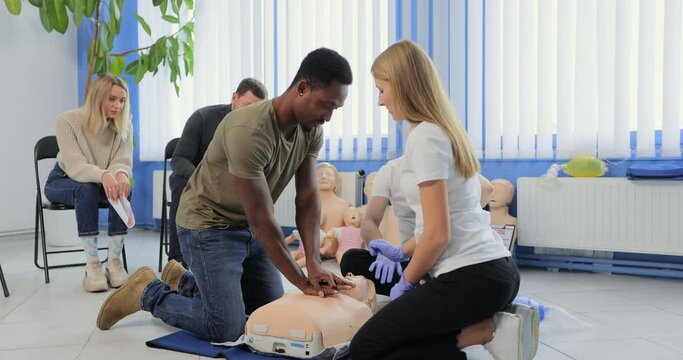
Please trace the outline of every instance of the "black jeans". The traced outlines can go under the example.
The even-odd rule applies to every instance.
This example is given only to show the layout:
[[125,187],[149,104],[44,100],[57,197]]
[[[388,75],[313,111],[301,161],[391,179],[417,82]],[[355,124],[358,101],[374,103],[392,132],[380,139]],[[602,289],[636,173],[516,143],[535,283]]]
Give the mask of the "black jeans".
[[[374,283],[377,295],[378,294],[389,296],[391,288],[401,279],[398,273],[394,273],[391,282],[383,284],[382,285],[379,279],[376,279],[374,271],[369,271],[369,267],[375,260],[377,256],[370,255],[369,251],[361,249],[350,249],[345,252],[341,260],[340,265],[341,274],[344,275],[351,273],[355,275],[361,275],[370,280]],[[408,266],[408,262],[400,263],[404,269]]]
[[353,360],[380,359],[466,359],[466,355],[457,348],[456,336],[461,329],[490,317],[495,313],[508,307],[518,292],[520,279],[517,268],[512,259],[508,257],[469,266],[446,273],[407,293],[390,303],[371,318],[361,327],[350,343],[351,356]]
[[169,252],[168,256],[169,260],[172,259],[182,263],[187,269],[187,266],[183,259],[178,239],[176,223],[176,217],[181,195],[188,181],[187,178],[173,174],[171,174],[169,180],[169,184],[171,191],[171,203],[169,211],[168,231],[169,233]]

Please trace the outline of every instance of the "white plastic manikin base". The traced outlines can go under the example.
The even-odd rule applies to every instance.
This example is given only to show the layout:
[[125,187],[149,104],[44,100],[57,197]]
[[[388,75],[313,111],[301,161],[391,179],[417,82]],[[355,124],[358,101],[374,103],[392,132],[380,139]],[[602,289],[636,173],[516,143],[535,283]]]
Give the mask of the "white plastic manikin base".
[[244,341],[253,348],[261,352],[279,354],[302,358],[307,358],[315,356],[327,348],[333,347],[349,342],[358,330],[372,315],[371,310],[366,304],[344,294],[339,294],[322,298],[302,294],[286,293],[282,298],[263,306],[252,313],[247,321]]

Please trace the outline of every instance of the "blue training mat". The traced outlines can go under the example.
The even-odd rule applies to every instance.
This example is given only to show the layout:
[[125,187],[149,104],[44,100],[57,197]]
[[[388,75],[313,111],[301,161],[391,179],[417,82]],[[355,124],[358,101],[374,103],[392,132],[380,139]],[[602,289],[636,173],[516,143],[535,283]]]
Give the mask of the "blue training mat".
[[286,360],[292,358],[256,354],[238,347],[230,347],[214,345],[207,341],[196,337],[189,333],[184,331],[178,331],[178,332],[145,342],[148,347],[163,349],[214,358],[223,358],[233,360]]

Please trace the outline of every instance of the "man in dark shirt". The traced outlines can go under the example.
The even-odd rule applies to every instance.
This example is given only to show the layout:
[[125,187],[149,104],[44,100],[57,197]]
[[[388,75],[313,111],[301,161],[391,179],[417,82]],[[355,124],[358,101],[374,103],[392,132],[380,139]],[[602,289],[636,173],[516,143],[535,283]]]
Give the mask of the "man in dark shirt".
[[241,81],[236,90],[232,95],[231,104],[213,105],[198,109],[189,118],[180,137],[173,155],[171,165],[173,172],[170,177],[169,181],[171,192],[171,204],[169,214],[169,251],[168,258],[182,263],[187,267],[180,250],[175,220],[182,192],[196,167],[200,163],[209,144],[213,138],[217,127],[226,115],[232,110],[236,110],[267,98],[267,91],[263,83],[253,78],[246,78]]

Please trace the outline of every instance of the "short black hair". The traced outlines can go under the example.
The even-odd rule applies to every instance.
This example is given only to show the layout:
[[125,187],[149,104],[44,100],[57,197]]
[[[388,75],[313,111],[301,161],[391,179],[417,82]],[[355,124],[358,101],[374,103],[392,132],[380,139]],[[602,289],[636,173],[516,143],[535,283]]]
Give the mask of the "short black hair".
[[267,99],[267,90],[264,84],[258,80],[253,78],[244,78],[239,84],[235,92],[240,96],[244,95],[247,91],[251,91],[253,95],[261,99]]
[[325,87],[336,81],[344,85],[350,85],[352,82],[352,72],[349,63],[345,58],[335,51],[327,48],[318,48],[310,53],[304,58],[296,75],[289,88],[291,88],[301,80],[308,80],[312,89],[320,86]]

